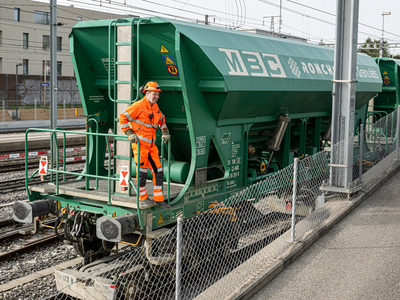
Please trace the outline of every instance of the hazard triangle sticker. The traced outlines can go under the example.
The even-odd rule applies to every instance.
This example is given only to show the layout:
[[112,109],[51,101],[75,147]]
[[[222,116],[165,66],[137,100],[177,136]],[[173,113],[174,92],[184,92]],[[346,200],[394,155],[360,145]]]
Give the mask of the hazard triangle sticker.
[[169,52],[165,46],[161,44],[160,51],[160,53],[169,53]]

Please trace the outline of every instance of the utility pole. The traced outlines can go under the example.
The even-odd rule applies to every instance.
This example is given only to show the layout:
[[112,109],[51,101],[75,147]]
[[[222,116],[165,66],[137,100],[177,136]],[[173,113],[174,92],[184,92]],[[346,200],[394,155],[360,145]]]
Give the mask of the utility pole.
[[[56,0],[50,0],[50,88],[51,98],[50,103],[51,107],[50,112],[50,128],[53,129],[57,128],[57,4]],[[53,139],[51,156],[52,158],[51,165],[52,169],[55,169],[57,164],[57,155],[58,149],[56,149],[56,141],[57,135],[55,134]],[[55,175],[58,176],[58,174]]]
[[15,120],[21,120],[19,119],[18,110],[18,89],[19,85],[18,80],[18,67],[23,65],[21,64],[23,63],[18,63],[20,64],[16,64],[16,84],[15,82],[16,90],[16,111]]
[[279,37],[282,37],[281,33],[282,23],[282,0],[280,0],[280,5],[279,20]]
[[321,187],[321,190],[328,191],[338,191],[349,194],[362,188],[353,188],[352,183],[353,165],[353,143],[355,116],[356,78],[358,24],[359,6],[359,0],[337,0],[336,29],[336,36],[334,66],[334,71],[332,99],[332,128],[331,145],[332,143],[330,170],[330,179],[329,186]]
[[57,0],[50,0],[50,67],[50,80],[51,102],[51,119],[50,121],[51,129],[55,129],[57,126],[57,66]]
[[382,17],[382,38],[380,44],[380,57],[383,57],[383,53],[384,39],[384,19],[385,15],[391,15],[391,12],[383,12],[381,13]]

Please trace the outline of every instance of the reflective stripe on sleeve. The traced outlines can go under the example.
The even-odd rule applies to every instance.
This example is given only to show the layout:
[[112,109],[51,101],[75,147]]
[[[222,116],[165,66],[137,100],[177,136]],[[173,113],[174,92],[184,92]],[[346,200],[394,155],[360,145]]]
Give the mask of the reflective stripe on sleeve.
[[128,128],[131,126],[127,123],[125,124],[121,124],[121,128]]
[[167,128],[167,126],[165,124],[160,127],[162,129],[163,129]]
[[161,167],[157,169],[157,172],[162,172],[163,170],[163,168]]
[[147,168],[140,168],[140,172],[147,173]]
[[133,122],[134,121],[127,111],[124,111],[123,114],[127,117],[130,122]]

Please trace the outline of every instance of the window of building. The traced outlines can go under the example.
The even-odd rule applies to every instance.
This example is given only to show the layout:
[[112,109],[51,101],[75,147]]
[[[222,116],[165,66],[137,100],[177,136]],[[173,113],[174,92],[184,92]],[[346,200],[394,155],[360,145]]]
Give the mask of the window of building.
[[57,37],[57,51],[62,51],[62,37]]
[[14,8],[14,21],[20,21],[20,9],[18,8]]
[[28,74],[28,64],[29,60],[27,59],[23,59],[23,74]]
[[57,76],[61,76],[62,74],[62,63],[61,61],[57,61]]
[[34,12],[34,21],[35,23],[40,24],[49,25],[50,23],[50,14],[49,12],[35,11]]
[[78,15],[77,20],[78,21],[82,21],[82,17],[79,17]]
[[43,41],[42,46],[43,44],[43,50],[50,50],[50,36],[48,35],[43,35]]
[[28,49],[29,45],[29,34],[27,33],[23,33],[23,47],[24,49]]
[[42,63],[42,75],[46,75],[49,76],[50,74],[50,62],[48,59],[47,61],[43,60]]

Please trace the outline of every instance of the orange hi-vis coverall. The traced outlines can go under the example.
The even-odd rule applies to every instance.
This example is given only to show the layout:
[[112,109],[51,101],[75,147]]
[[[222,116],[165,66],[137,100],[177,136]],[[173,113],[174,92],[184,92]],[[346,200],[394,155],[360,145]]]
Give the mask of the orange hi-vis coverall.
[[[161,129],[166,129],[165,117],[160,110],[157,104],[150,105],[146,97],[144,97],[127,108],[119,117],[119,122],[124,133],[131,128],[135,134],[140,144],[140,157],[139,196],[140,201],[146,200],[148,197],[146,186],[147,168],[151,170],[153,177],[153,200],[156,202],[161,202],[165,200],[162,192],[163,178],[163,169],[160,162],[158,150],[155,145],[156,135],[156,130],[158,125]],[[132,143],[132,147],[136,165],[137,167],[138,147],[137,143]]]

